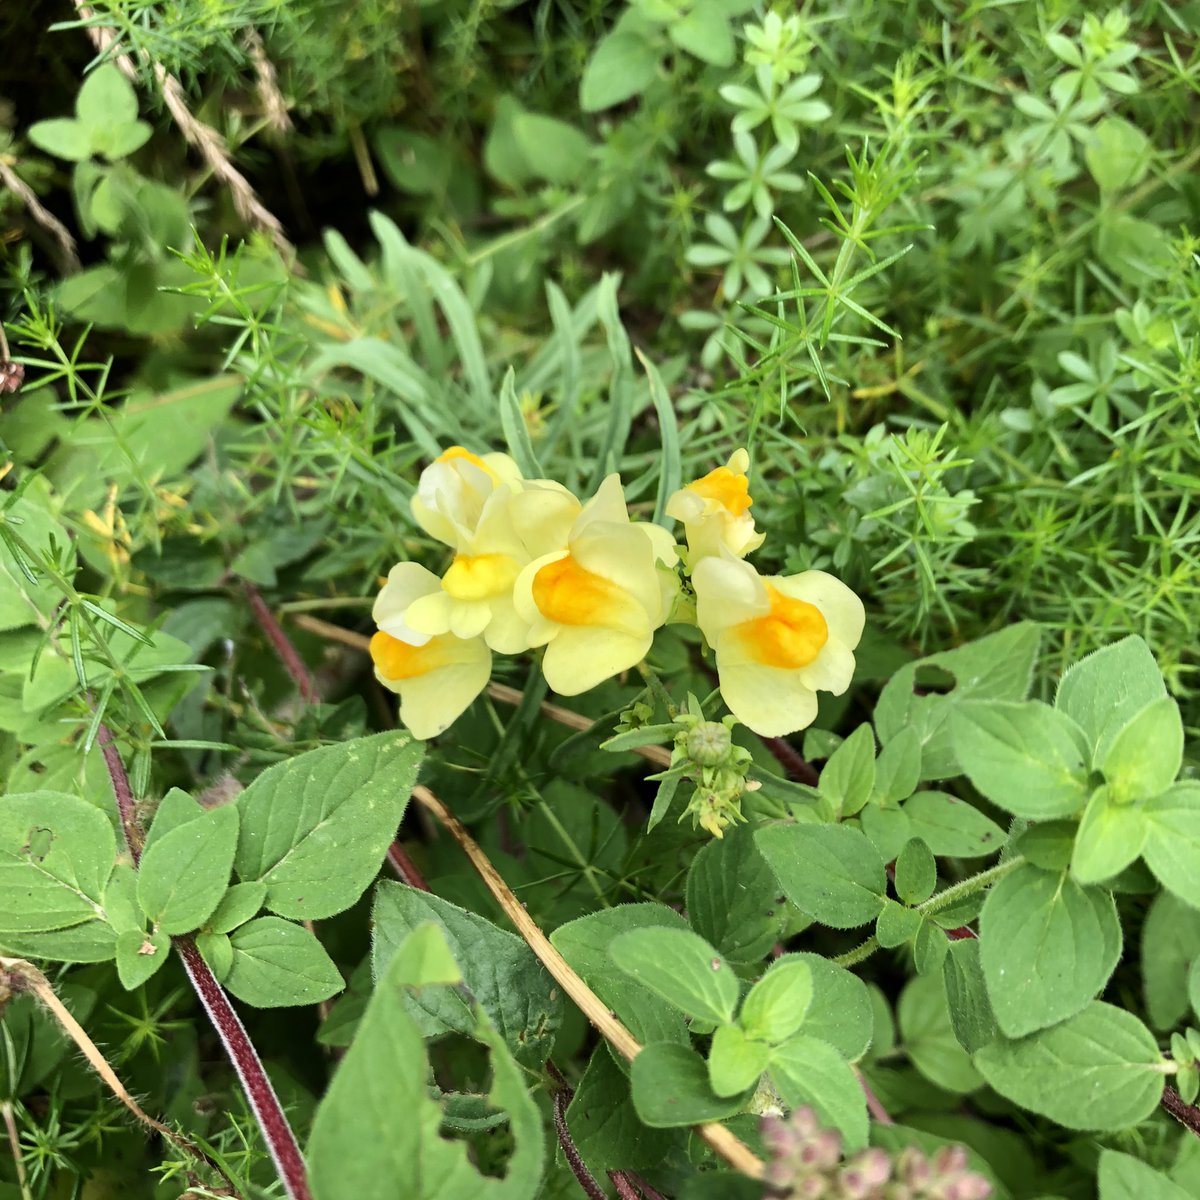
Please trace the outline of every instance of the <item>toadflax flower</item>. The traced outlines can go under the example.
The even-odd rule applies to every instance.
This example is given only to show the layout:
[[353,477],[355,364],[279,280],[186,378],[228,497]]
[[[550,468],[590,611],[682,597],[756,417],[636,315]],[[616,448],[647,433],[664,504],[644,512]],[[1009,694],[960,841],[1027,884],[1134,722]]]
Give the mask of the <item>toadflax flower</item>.
[[846,585],[822,571],[809,571],[794,576],[762,578],[749,563],[728,557],[705,557],[696,564],[692,578],[697,598],[697,624],[715,652],[722,696],[737,719],[761,736],[781,736],[808,726],[817,717],[817,690],[841,695],[850,685],[855,663],[853,653],[866,623],[862,602]]
[[373,615],[379,630],[371,639],[370,650],[378,681],[400,696],[400,719],[416,738],[426,739],[444,731],[486,687],[491,674],[491,653],[481,636],[461,638],[449,633],[433,636],[417,631],[408,624],[405,616],[416,599],[440,591],[442,584],[436,575],[416,563],[397,563],[376,600]]
[[749,511],[752,504],[747,473],[750,461],[746,449],[737,449],[724,467],[719,467],[673,494],[666,505],[666,514],[684,523],[688,547],[687,558],[692,568],[703,558],[720,555],[723,549],[738,558],[744,557],[763,543],[766,534],[755,531],[754,520]]
[[506,486],[497,488],[484,502],[474,533],[459,539],[456,556],[441,580],[439,588],[413,600],[403,619],[412,630],[427,635],[453,634],[461,639],[482,636],[492,651],[517,654],[531,647],[529,623],[516,613],[513,602],[513,585],[522,568],[534,559],[565,546],[569,532],[582,507],[578,499],[562,486],[546,479],[516,482],[517,492]]
[[497,491],[513,490],[522,477],[512,457],[498,452],[478,456],[458,445],[447,449],[422,472],[410,506],[414,519],[430,536],[456,549],[473,536],[483,515],[485,504]]
[[542,669],[551,688],[562,695],[576,695],[635,665],[650,649],[654,631],[664,623],[679,586],[673,569],[678,558],[671,535],[659,526],[630,522],[618,475],[608,476],[571,526],[565,548],[540,556],[523,568],[514,585],[514,604],[518,615],[530,625],[530,646],[546,645]]

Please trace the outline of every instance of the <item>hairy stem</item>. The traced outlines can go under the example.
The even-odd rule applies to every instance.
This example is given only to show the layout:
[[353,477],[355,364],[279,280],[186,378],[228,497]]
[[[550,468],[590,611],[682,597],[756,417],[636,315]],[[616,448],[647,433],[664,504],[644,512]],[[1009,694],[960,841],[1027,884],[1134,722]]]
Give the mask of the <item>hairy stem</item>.
[[[290,1200],[312,1200],[305,1164],[295,1137],[258,1055],[226,994],[189,936],[171,938],[193,987],[212,1022],[236,1071]],[[101,723],[97,740],[105,748],[104,757],[119,807],[124,796],[130,807],[130,817],[127,823],[125,809],[121,811],[122,826],[130,852],[137,864],[145,836],[136,817],[129,780],[109,730]]]
[[279,656],[288,674],[296,684],[305,703],[314,703],[318,698],[318,691],[315,680],[292,643],[283,630],[258,590],[253,584],[243,580],[241,585],[257,622]]

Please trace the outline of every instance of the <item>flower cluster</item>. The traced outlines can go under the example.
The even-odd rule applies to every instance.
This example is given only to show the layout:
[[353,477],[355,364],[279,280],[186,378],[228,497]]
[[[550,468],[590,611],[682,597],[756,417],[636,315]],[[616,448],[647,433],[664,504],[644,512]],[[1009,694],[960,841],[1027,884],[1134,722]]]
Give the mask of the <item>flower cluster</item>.
[[762,735],[782,735],[809,725],[817,713],[817,689],[840,694],[849,686],[864,619],[862,603],[844,584],[820,571],[764,579],[744,558],[764,542],[752,519],[745,450],[671,496],[665,512],[684,524],[686,549],[659,525],[630,520],[619,476],[610,474],[585,504],[553,480],[523,478],[510,456],[498,453],[478,456],[456,445],[423,471],[411,507],[420,528],[452,550],[454,558],[441,578],[412,561],[395,565],[375,603],[371,652],[379,681],[400,695],[402,721],[416,737],[427,738],[445,730],[487,686],[494,652],[516,654],[544,646],[542,670],[552,690],[573,696],[631,668],[644,658],[659,627],[691,606],[679,604],[681,565],[695,592],[695,620],[715,653],[722,695],[736,718]]
[[987,1200],[993,1188],[986,1178],[968,1169],[968,1154],[961,1146],[943,1146],[930,1159],[918,1147],[905,1147],[894,1158],[881,1148],[866,1149],[847,1161],[842,1162],[842,1139],[836,1131],[822,1128],[812,1108],[800,1106],[785,1120],[771,1116],[762,1120],[763,1139],[772,1156],[765,1175],[772,1195],[793,1200]]

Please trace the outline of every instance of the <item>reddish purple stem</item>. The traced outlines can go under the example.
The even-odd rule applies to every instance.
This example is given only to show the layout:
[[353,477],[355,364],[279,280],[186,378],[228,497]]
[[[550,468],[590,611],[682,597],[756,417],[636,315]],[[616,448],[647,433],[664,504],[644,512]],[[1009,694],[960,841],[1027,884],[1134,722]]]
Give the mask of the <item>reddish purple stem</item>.
[[312,675],[256,587],[243,579],[241,584],[256,620],[278,654],[288,674],[296,684],[305,703],[315,703],[318,698],[318,690]]
[[1191,1131],[1194,1135],[1200,1136],[1200,1107],[1185,1102],[1179,1093],[1174,1087],[1167,1085],[1164,1089],[1161,1100],[1162,1107],[1173,1117]]
[[427,892],[431,890],[426,880],[398,839],[390,845],[387,853],[388,861],[401,881],[414,888]]
[[111,733],[105,725],[101,724],[98,731],[97,739],[112,783],[124,836],[135,867],[139,864],[143,843],[143,836],[127,774]]
[[287,1118],[253,1045],[229,999],[188,935],[172,939],[191,982],[232,1061],[256,1119],[263,1133],[279,1175],[291,1200],[312,1200],[304,1161]]

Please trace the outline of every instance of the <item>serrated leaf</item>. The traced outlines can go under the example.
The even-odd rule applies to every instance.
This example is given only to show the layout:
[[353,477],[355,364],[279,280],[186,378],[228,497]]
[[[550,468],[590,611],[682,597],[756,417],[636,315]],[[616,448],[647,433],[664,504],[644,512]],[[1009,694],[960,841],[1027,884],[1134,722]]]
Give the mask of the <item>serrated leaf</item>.
[[266,907],[282,916],[315,919],[331,916],[351,906],[375,877],[406,808],[422,754],[422,745],[401,732],[390,732],[313,750],[267,769],[236,800],[242,819],[234,867],[242,881],[260,880],[267,885]]
[[318,1109],[306,1153],[315,1200],[444,1200],[467,1195],[477,1200],[523,1200],[536,1192],[544,1167],[545,1154],[541,1116],[502,1038],[482,1020],[474,1035],[489,1046],[493,1082],[488,1098],[492,1106],[506,1111],[514,1146],[504,1178],[480,1175],[470,1161],[465,1143],[440,1137],[443,1110],[428,1094],[429,1063],[421,1035],[404,1006],[410,990],[406,955],[396,954],[370,1001],[356,1035]]
[[1083,888],[1069,876],[1048,872],[1025,863],[990,888],[980,916],[980,959],[990,998],[1000,1029],[1009,1037],[1019,1037],[1077,1014],[1102,990],[1121,956],[1121,928],[1111,895],[1100,888]]
[[1069,1129],[1092,1131],[1119,1131],[1145,1120],[1158,1106],[1164,1085],[1163,1060],[1153,1036],[1133,1014],[1100,1001],[1094,1001],[1075,1017],[1016,1041],[999,1040],[975,1053],[974,1062],[990,1086],[1006,1098]]
[[460,968],[467,989],[431,988],[408,996],[406,1010],[427,1038],[454,1032],[469,1036],[477,1024],[477,1009],[481,1009],[521,1063],[532,1066],[549,1058],[563,1014],[561,991],[523,940],[478,915],[424,891],[389,881],[378,884],[372,914],[372,965],[375,976],[382,979],[394,954],[410,941],[415,931],[431,923],[437,926]]

